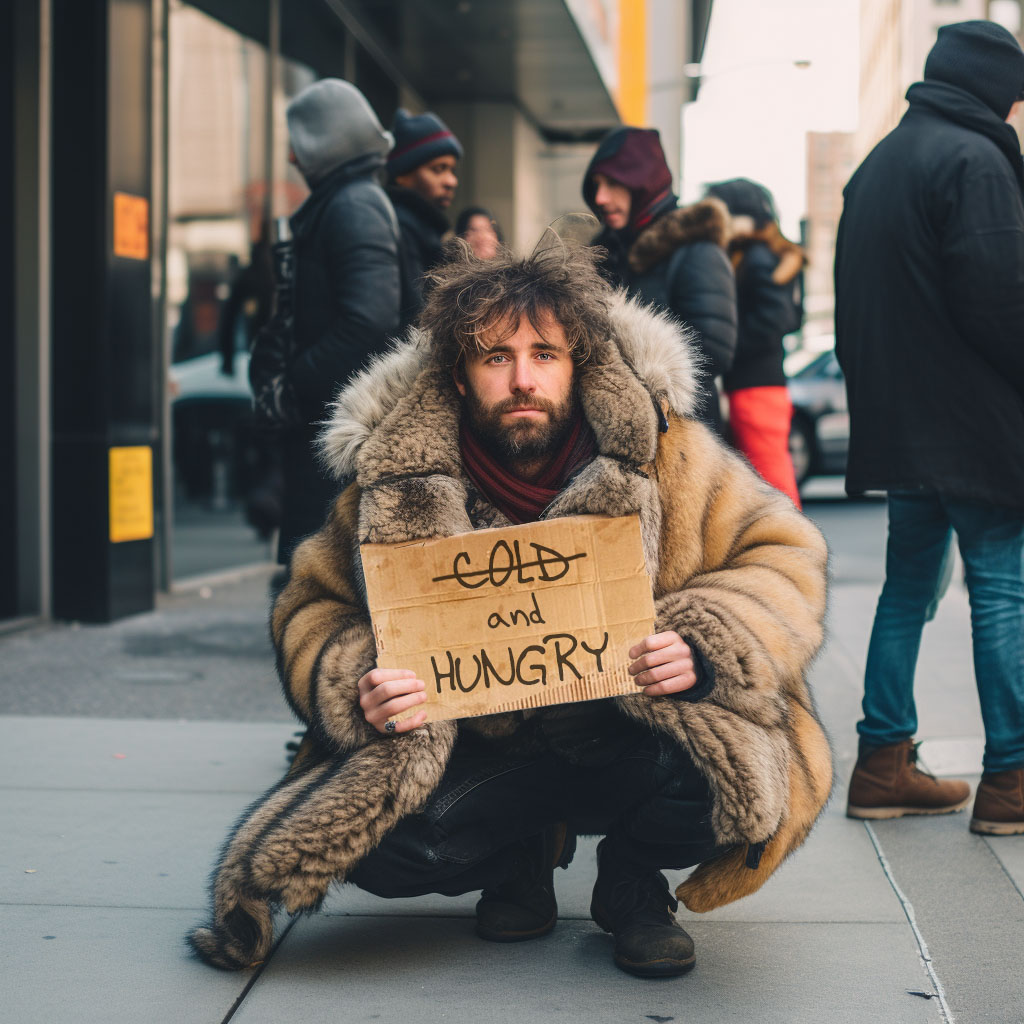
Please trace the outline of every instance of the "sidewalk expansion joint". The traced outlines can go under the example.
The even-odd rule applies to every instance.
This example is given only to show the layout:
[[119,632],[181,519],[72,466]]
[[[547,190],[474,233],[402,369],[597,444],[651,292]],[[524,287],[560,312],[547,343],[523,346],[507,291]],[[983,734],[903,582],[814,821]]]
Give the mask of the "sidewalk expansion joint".
[[948,1003],[945,991],[935,969],[926,941],[917,924],[913,906],[896,881],[891,866],[882,849],[877,835],[869,822],[864,820],[864,826],[873,845],[878,859],[885,875],[900,903],[916,940],[922,962],[934,986],[942,1020],[948,1024],[955,1024],[955,1017]]
[[249,993],[255,985],[300,916],[298,914],[291,917],[278,939],[274,944],[266,958],[254,969],[252,974],[223,1019],[221,1024],[228,1024],[242,1004]]
[[998,855],[992,845],[990,838],[986,837],[982,837],[985,844],[988,848],[990,854],[995,861],[998,867],[1008,880],[1020,897],[1024,900],[1024,893],[1017,881],[1010,872],[1003,861]]

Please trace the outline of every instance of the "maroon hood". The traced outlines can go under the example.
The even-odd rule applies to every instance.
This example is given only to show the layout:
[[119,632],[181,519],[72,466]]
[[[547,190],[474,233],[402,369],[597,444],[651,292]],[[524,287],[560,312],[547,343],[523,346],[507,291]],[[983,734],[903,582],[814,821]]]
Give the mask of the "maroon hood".
[[597,190],[592,178],[595,173],[600,173],[629,188],[632,194],[632,203],[629,227],[633,231],[645,225],[658,205],[671,194],[672,180],[657,130],[631,127],[620,127],[609,132],[601,142],[586,171],[583,186],[583,198],[600,220],[600,212],[593,203]]

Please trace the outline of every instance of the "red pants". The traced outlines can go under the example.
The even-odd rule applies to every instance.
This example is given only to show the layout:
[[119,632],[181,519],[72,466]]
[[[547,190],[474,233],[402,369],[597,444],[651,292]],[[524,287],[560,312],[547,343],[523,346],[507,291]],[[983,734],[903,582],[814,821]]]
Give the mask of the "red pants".
[[798,509],[802,508],[789,451],[789,434],[793,408],[787,389],[783,386],[765,386],[739,389],[728,393],[731,432],[734,444],[764,479],[791,498]]

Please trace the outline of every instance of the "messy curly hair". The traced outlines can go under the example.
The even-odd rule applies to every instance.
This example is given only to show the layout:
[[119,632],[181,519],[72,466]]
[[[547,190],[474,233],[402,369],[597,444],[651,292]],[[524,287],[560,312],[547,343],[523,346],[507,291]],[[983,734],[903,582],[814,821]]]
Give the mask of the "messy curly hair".
[[461,241],[451,246],[448,259],[430,274],[429,296],[418,322],[421,329],[429,333],[444,365],[457,369],[466,354],[485,350],[510,338],[519,328],[523,316],[540,335],[548,314],[562,327],[568,348],[577,366],[590,360],[595,342],[610,335],[609,288],[596,269],[594,252],[585,247],[559,240],[554,244],[523,259],[504,247],[489,261],[476,258],[467,244]]

